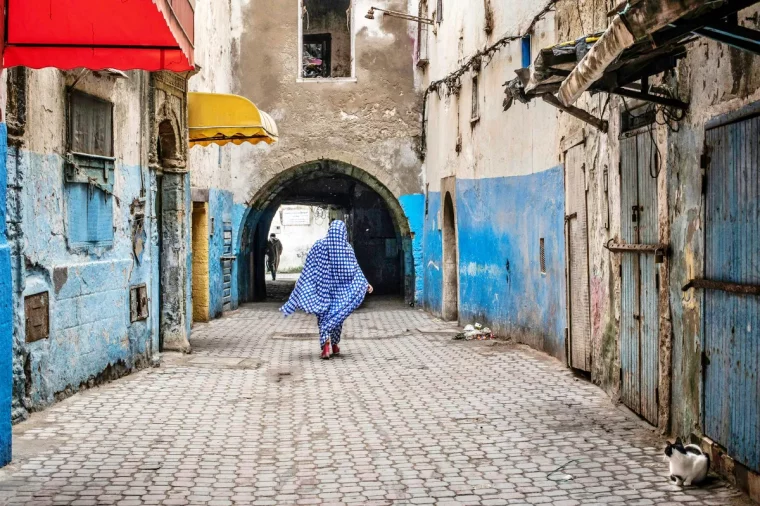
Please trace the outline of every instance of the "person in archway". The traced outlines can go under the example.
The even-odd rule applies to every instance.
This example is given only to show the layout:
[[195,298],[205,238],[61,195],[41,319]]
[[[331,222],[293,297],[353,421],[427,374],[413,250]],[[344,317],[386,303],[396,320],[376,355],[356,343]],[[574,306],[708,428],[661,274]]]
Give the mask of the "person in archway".
[[275,280],[283,248],[281,241],[276,236],[276,234],[272,233],[268,241],[266,250],[267,260],[267,269],[271,274],[273,282]]
[[329,359],[331,355],[340,355],[339,343],[344,322],[362,303],[367,293],[372,293],[373,289],[365,277],[356,259],[354,251],[347,239],[348,235],[346,224],[338,219],[331,223],[326,237],[316,242],[307,255],[304,268],[288,301],[280,310],[287,316],[300,310],[317,316],[320,338],[321,358]]

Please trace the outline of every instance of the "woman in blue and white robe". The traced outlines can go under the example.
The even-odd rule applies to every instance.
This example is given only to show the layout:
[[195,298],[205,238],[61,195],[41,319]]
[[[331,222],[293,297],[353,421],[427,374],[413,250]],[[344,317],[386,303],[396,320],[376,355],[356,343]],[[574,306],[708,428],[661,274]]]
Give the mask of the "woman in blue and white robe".
[[320,332],[320,345],[323,360],[340,353],[339,344],[344,321],[363,303],[366,293],[372,293],[373,289],[366,279],[357,261],[352,247],[347,240],[347,227],[343,221],[336,220],[331,223],[326,237],[316,242],[307,255],[305,265],[293,292],[288,301],[280,310],[288,317],[299,310],[316,315]]

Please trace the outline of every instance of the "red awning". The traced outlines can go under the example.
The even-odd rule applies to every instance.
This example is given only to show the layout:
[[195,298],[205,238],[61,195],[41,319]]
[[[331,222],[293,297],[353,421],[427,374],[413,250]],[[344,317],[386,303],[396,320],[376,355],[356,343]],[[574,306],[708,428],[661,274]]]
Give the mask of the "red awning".
[[193,70],[194,16],[194,0],[60,0],[50,1],[18,0],[0,0],[0,6],[5,2],[7,19],[2,67],[24,66],[34,68],[53,67],[61,69],[86,68],[95,70],[109,68],[124,70],[138,69],[151,71],[166,70],[179,72]]

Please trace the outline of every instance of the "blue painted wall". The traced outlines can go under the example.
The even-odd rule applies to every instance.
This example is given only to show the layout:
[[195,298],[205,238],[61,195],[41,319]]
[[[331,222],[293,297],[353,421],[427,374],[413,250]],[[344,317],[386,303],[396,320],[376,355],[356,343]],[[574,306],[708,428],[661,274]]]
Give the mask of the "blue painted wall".
[[423,291],[423,308],[440,317],[442,310],[442,235],[438,225],[438,217],[441,207],[441,194],[437,192],[428,192],[427,210],[423,209],[424,222],[423,237],[422,275],[424,284]]
[[[54,401],[56,396],[76,391],[83,384],[99,378],[108,379],[125,373],[140,364],[146,365],[156,350],[158,322],[156,288],[157,258],[154,248],[147,245],[140,264],[133,256],[131,201],[151,195],[150,187],[143,188],[141,181],[152,182],[147,169],[136,166],[117,166],[115,191],[119,199],[113,199],[113,242],[107,246],[82,248],[70,242],[71,218],[68,212],[67,185],[63,181],[63,159],[57,155],[43,155],[15,149],[7,159],[15,181],[24,181],[11,207],[13,215],[9,219],[20,224],[24,234],[20,239],[22,249],[12,263],[14,267],[14,417],[24,416],[20,404],[38,409]],[[33,343],[25,343],[24,297],[42,292],[48,292],[50,304],[50,337]],[[148,320],[130,323],[129,287],[145,283],[154,297]],[[147,237],[154,237],[154,220],[147,219]],[[153,206],[148,197],[145,211],[152,215]],[[31,376],[25,379],[24,363]]]
[[7,153],[7,128],[5,123],[0,123],[0,466],[4,466],[11,461],[12,443],[11,416],[11,401],[13,386],[12,362],[13,326],[12,285],[10,248],[6,236],[6,213],[7,169],[6,165]]
[[[491,326],[500,336],[511,336],[564,360],[565,353],[564,334],[565,325],[564,186],[562,166],[532,175],[457,181],[456,212],[459,254],[459,313],[462,324],[479,322]],[[438,223],[441,205],[441,193],[430,191],[424,223],[423,253],[424,275],[423,301],[425,309],[440,316],[442,308],[442,235]],[[540,238],[544,238],[546,273],[540,271]]]
[[422,300],[424,283],[423,262],[424,212],[425,197],[421,194],[412,194],[399,197],[399,201],[409,222],[410,228],[413,234],[412,244],[414,264],[415,282],[415,303],[419,304]]
[[[562,166],[538,173],[524,176],[457,181],[457,219],[459,252],[460,320],[464,322],[485,321],[500,335],[513,336],[560,359],[565,357],[564,332],[565,327],[564,184]],[[546,273],[542,273],[540,267],[540,238],[544,238]]]

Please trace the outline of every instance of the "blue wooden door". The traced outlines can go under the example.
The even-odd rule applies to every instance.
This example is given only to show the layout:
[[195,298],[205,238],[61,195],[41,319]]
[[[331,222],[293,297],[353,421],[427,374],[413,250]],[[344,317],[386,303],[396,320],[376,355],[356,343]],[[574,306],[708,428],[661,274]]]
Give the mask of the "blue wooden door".
[[[760,351],[760,295],[734,293],[723,289],[707,289],[704,294],[704,389],[703,424],[706,435],[726,448],[732,457],[756,471],[760,471]],[[758,168],[760,153],[760,118],[755,117],[709,129],[705,135],[710,158],[706,194],[705,279],[750,287],[760,285],[760,172]]]
[[[659,269],[655,263],[655,255],[648,253],[622,253],[621,264],[621,322],[620,331],[621,383],[621,398],[625,404],[652,424],[657,424],[658,411],[659,357],[659,312],[658,305]],[[656,161],[651,137],[648,132],[627,136],[621,138],[621,238],[625,244],[657,244],[659,236],[657,198]]]

